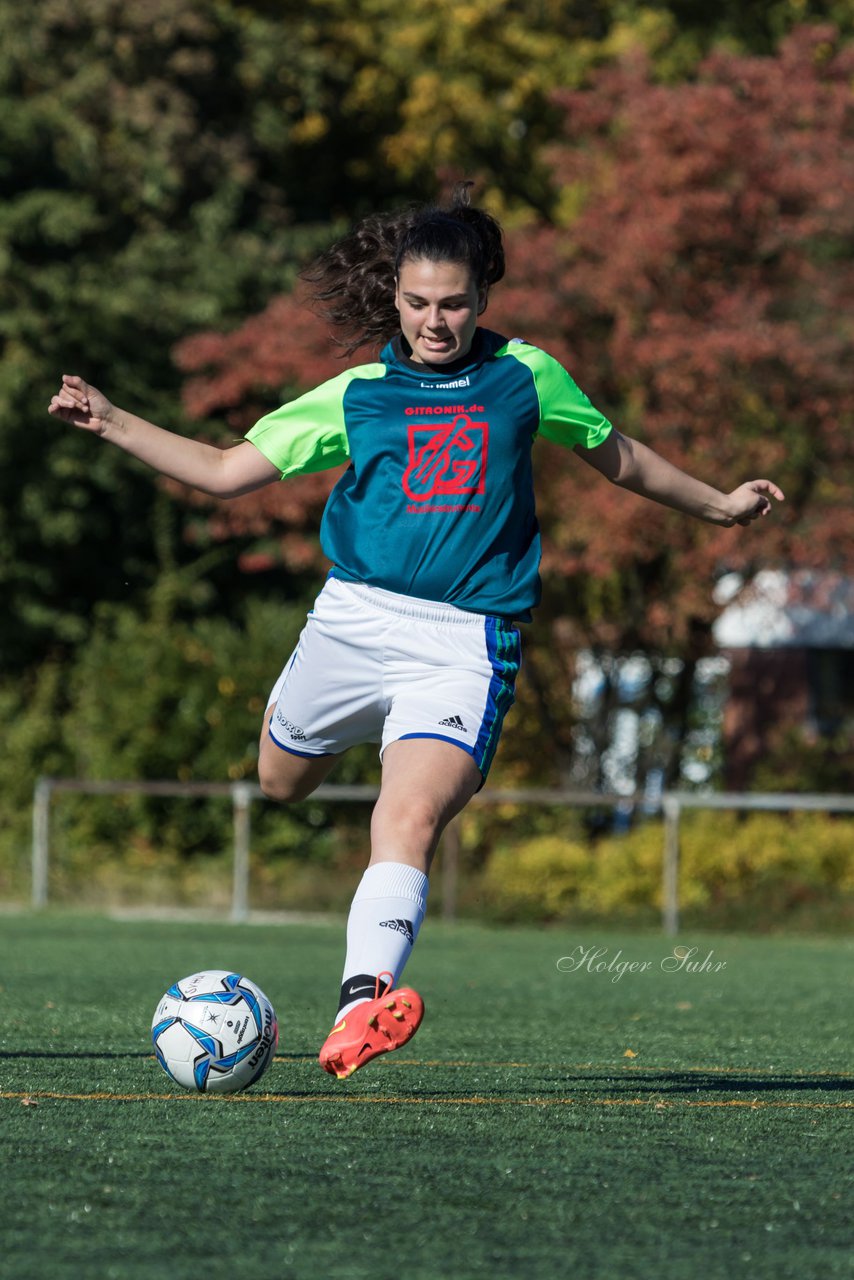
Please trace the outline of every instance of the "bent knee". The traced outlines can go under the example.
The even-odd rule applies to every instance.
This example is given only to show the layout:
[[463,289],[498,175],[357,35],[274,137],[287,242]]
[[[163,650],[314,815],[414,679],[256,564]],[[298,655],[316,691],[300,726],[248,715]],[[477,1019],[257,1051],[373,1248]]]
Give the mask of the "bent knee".
[[260,760],[258,772],[260,788],[266,798],[279,803],[292,803],[303,799],[314,789],[313,785],[293,771],[276,767],[275,762]]
[[404,840],[407,844],[413,841],[426,846],[432,844],[441,832],[446,820],[443,806],[428,799],[412,797],[396,802],[381,798],[374,812],[373,824],[376,831]]
[[280,777],[273,773],[267,773],[259,768],[259,782],[260,788],[265,798],[278,803],[292,803],[304,798],[301,788],[291,780]]

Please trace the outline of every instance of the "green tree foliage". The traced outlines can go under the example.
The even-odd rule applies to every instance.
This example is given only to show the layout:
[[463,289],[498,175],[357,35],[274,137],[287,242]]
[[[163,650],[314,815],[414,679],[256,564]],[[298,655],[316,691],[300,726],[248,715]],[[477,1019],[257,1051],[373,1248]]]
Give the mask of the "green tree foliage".
[[829,21],[844,33],[850,33],[854,27],[854,4],[849,0],[749,0],[721,0],[713,6],[701,0],[652,0],[641,8],[647,22],[655,15],[657,29],[666,31],[666,40],[658,39],[668,47],[663,59],[666,66],[677,60],[685,62],[709,51],[714,44],[725,45],[734,52],[768,55],[773,53],[781,42],[795,27],[810,22]]

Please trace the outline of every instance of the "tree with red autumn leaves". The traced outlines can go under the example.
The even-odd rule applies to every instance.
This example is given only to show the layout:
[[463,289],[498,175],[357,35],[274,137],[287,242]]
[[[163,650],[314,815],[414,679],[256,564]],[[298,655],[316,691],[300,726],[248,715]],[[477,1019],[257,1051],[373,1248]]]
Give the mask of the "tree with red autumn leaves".
[[[726,490],[753,475],[768,475],[785,489],[787,505],[750,530],[704,526],[606,485],[569,453],[539,444],[539,510],[543,533],[544,603],[528,641],[528,706],[539,732],[551,721],[564,777],[573,776],[570,691],[574,653],[583,646],[614,654],[637,650],[683,659],[682,674],[666,701],[684,731],[695,663],[711,649],[714,579],[729,569],[748,575],[760,565],[850,568],[854,559],[851,340],[854,289],[854,107],[850,94],[854,49],[839,47],[831,28],[810,27],[790,35],[774,58],[713,54],[687,84],[657,85],[641,54],[601,71],[589,88],[558,95],[565,114],[564,136],[546,154],[559,194],[560,225],[536,222],[508,234],[508,277],[491,298],[487,324],[537,343],[559,358],[613,423],[687,470]],[[223,417],[240,433],[282,396],[309,386],[341,369],[322,326],[296,298],[282,297],[231,335],[201,334],[182,343],[176,355],[186,374],[185,406],[195,418]],[[293,570],[320,558],[313,530],[334,475],[309,477],[216,507],[209,519],[217,537],[240,532],[278,538],[282,560]],[[664,771],[679,768],[673,752]]]

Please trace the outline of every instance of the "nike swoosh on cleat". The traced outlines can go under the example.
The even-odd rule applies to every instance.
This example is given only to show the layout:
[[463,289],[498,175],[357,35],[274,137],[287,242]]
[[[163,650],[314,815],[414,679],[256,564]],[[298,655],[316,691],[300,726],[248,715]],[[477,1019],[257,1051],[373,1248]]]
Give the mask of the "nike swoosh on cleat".
[[351,997],[363,992],[369,992],[373,993],[375,990],[375,984],[369,986],[365,985],[358,987],[351,987],[346,994]]

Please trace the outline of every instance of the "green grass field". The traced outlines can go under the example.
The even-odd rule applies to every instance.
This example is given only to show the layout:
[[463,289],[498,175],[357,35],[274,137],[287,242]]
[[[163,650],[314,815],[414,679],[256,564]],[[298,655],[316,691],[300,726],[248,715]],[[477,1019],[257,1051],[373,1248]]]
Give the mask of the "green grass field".
[[[53,913],[0,916],[0,1155],[2,1162],[0,1273],[6,1280],[105,1277],[312,1277],[359,1280],[507,1277],[640,1278],[834,1277],[851,1276],[851,945],[841,940],[684,935],[700,971],[666,971],[673,944],[656,934],[495,929],[428,921],[406,976],[428,1005],[426,1020],[413,1042],[342,1083],[320,1071],[314,1057],[334,1014],[343,945],[342,929],[331,925],[261,926],[128,922]],[[267,1075],[252,1091],[230,1098],[189,1095],[173,1087],[152,1058],[147,1031],[157,998],[171,982],[201,967],[235,968],[257,981],[277,1005],[280,1049]],[[633,972],[597,972],[588,948],[606,949],[600,960],[648,965]]]

